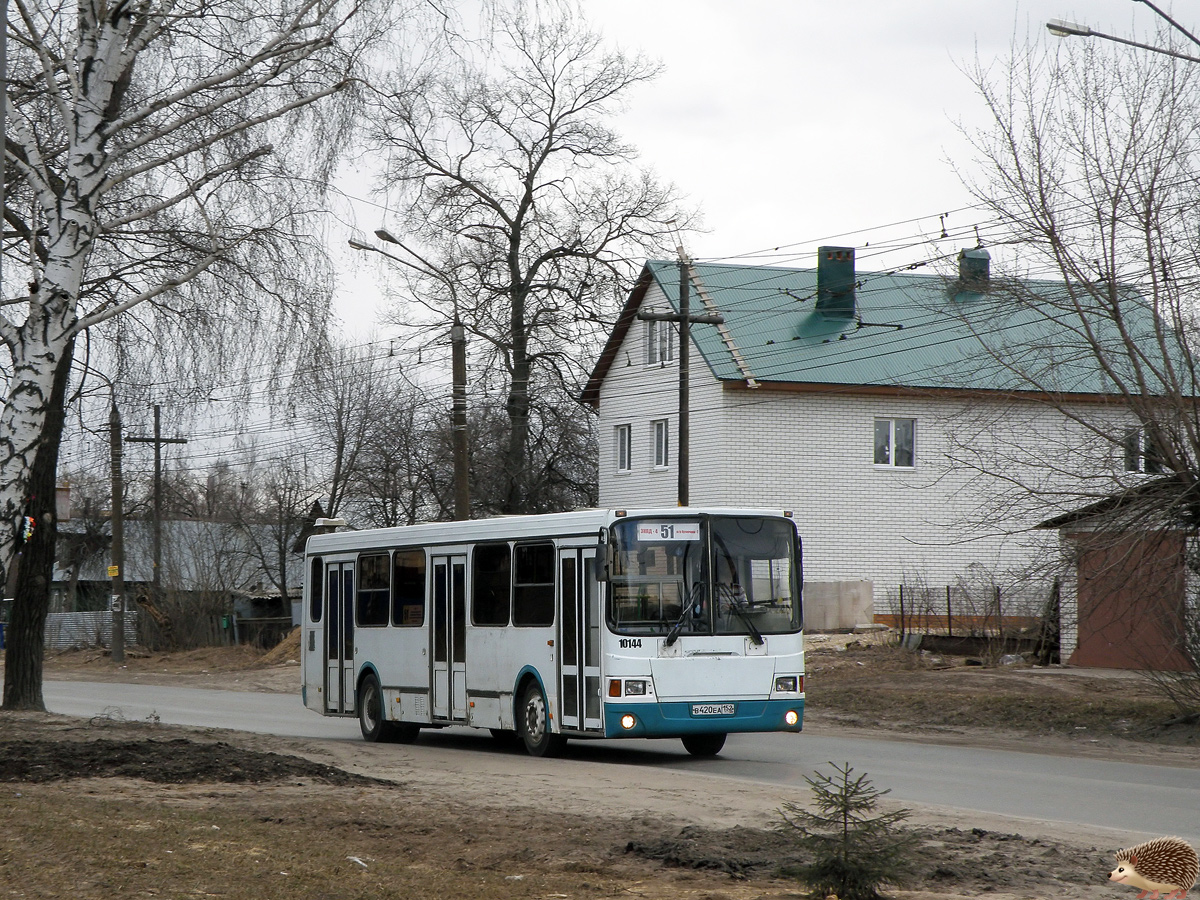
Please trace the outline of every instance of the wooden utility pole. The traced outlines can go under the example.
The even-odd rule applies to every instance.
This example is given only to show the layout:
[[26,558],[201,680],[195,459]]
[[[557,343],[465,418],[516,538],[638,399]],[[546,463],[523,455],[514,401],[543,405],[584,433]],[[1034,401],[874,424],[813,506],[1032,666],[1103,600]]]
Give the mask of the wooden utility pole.
[[465,520],[470,518],[469,463],[469,450],[467,428],[466,373],[466,345],[465,328],[456,316],[451,327],[452,361],[452,431],[454,466],[454,493],[455,519]]
[[124,574],[123,503],[122,441],[120,416],[114,395],[109,417],[111,468],[111,516],[110,520],[112,539],[110,575],[112,583],[112,620],[111,655],[113,663],[123,663],[125,658],[124,633],[126,603],[125,598]]
[[678,264],[679,272],[679,313],[657,313],[638,311],[637,318],[642,320],[675,322],[679,324],[680,334],[678,432],[678,448],[677,452],[678,472],[677,505],[686,507],[689,502],[690,430],[690,324],[724,324],[723,316],[713,314],[694,315],[690,313],[690,301],[688,285],[690,261],[680,246]]
[[[8,85],[7,70],[7,40],[8,0],[0,0],[0,86],[3,90],[4,102],[0,102],[0,148],[6,148],[7,126],[6,112],[7,108],[7,89]],[[5,209],[5,187],[7,167],[6,162],[0,165],[0,210]],[[3,260],[3,254],[0,252],[0,301],[4,301]],[[3,161],[3,149],[0,150],[0,161]]]
[[161,405],[154,404],[154,437],[129,437],[124,440],[133,443],[154,443],[154,506],[153,529],[153,561],[152,586],[153,602],[156,608],[160,608],[161,594],[161,542],[162,520],[162,479],[161,450],[163,444],[186,444],[188,439],[176,438],[162,438],[161,433]]

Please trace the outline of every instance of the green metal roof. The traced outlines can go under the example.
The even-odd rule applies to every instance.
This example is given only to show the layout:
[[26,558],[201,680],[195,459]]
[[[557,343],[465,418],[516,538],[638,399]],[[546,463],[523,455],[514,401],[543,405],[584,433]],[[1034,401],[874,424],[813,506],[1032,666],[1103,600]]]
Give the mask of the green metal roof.
[[[911,273],[856,273],[855,312],[851,317],[826,315],[816,311],[817,270],[712,264],[692,264],[695,276],[725,319],[728,336],[743,360],[742,367],[715,325],[692,325],[693,340],[717,379],[744,382],[748,375],[759,382],[1000,391],[1031,391],[1079,394],[1113,394],[1114,383],[1102,373],[1074,305],[1089,299],[1060,282],[1036,281],[994,285],[985,293],[962,290],[955,278]],[[1122,320],[1153,358],[1155,317],[1138,293],[1125,289],[1121,295]],[[1111,316],[1095,306],[1085,317],[1099,345],[1113,348],[1112,359],[1127,358]],[[675,262],[652,260],[645,269],[677,309],[679,269]],[[690,304],[692,313],[708,312],[692,286]]]

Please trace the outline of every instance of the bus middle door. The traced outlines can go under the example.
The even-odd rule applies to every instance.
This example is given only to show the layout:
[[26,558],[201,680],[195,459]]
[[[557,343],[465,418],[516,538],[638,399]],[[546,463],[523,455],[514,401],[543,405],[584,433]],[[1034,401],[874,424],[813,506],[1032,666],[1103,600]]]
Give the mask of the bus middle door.
[[466,721],[466,641],[465,556],[435,556],[432,561],[433,569],[434,604],[432,637],[433,643],[432,661],[433,715],[434,719],[450,719],[456,721]]
[[354,563],[331,563],[326,566],[325,627],[326,648],[325,711],[331,714],[351,714],[355,712],[354,653]]

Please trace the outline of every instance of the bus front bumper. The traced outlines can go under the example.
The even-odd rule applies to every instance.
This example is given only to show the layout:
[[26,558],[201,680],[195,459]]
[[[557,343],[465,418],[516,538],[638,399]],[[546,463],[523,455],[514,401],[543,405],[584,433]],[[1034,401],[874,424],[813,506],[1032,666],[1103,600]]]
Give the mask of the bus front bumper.
[[[693,734],[766,732],[798,732],[802,730],[804,698],[793,699],[685,702],[627,703],[606,703],[604,709],[605,736],[610,738],[627,737],[680,737]],[[788,724],[788,712],[795,713],[795,724]],[[732,712],[710,713],[732,707]],[[632,717],[631,724],[626,716]]]

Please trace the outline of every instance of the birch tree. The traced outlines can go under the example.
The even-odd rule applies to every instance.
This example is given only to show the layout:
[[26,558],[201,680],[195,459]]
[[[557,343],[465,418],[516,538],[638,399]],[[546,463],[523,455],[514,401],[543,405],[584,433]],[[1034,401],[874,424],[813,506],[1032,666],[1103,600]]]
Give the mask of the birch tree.
[[[457,317],[475,337],[477,369],[504,389],[507,426],[502,511],[526,512],[530,470],[531,410],[538,381],[577,382],[583,359],[633,277],[632,261],[674,241],[673,228],[692,224],[674,189],[635,165],[636,153],[608,124],[635,88],[656,76],[657,64],[608,47],[568,4],[497,7],[489,41],[457,41],[429,66],[398,71],[379,82],[399,87],[378,97],[377,138],[389,161],[385,186],[404,202],[399,255],[417,273],[413,292],[426,306],[425,324],[441,330]],[[411,323],[420,316],[412,305],[396,312],[397,321]]]
[[[198,341],[204,322],[258,303],[309,314],[324,298],[287,280],[287,254],[305,255],[306,231],[296,214],[330,170],[358,59],[372,37],[369,0],[83,0],[46,3],[11,0],[7,35],[9,75],[6,97],[4,280],[0,301],[0,333],[8,378],[0,418],[0,566],[11,567],[23,518],[37,522],[26,556],[49,540],[39,571],[47,582],[53,551],[53,477],[62,425],[62,405],[75,339],[86,330],[115,322],[152,302],[169,317],[189,309],[200,317],[191,324]],[[41,708],[41,634],[46,602],[34,583],[15,597],[4,692],[4,708]],[[303,153],[286,152],[303,142]]]

